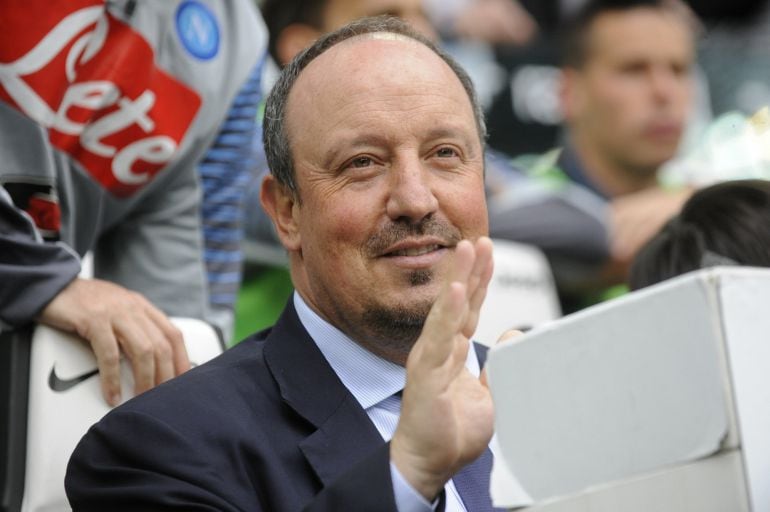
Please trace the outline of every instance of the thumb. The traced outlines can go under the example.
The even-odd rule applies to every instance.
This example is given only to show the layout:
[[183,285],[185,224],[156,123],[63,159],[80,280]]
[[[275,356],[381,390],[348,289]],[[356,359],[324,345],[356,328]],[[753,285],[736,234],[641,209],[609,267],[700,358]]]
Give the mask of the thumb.
[[515,338],[520,336],[524,334],[521,330],[515,329],[509,329],[502,333],[498,339],[495,345],[501,345],[508,342],[512,342],[514,337]]

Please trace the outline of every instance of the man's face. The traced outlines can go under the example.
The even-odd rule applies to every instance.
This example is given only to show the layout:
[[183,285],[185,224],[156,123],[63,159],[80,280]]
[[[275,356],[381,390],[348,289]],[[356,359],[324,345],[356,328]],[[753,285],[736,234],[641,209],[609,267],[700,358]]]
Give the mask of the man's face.
[[302,72],[290,94],[286,120],[301,200],[291,208],[297,232],[287,245],[292,255],[292,274],[296,287],[311,307],[358,342],[382,356],[399,361],[405,358],[446,275],[458,240],[475,239],[488,231],[483,181],[483,152],[469,98],[456,76],[442,60],[422,44],[379,33],[374,38],[358,37],[339,44],[318,57]]
[[692,92],[691,71],[694,50],[692,32],[683,19],[676,14],[659,9],[640,8],[604,14],[595,20],[588,36],[586,62],[581,70],[568,70],[566,115],[576,144],[588,145],[616,168],[629,172],[651,174],[663,163],[675,154],[689,112]]

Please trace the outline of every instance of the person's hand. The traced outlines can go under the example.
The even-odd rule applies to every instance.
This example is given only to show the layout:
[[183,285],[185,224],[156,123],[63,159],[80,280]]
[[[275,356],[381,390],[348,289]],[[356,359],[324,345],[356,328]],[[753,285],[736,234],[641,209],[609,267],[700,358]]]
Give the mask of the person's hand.
[[682,206],[693,192],[690,188],[675,192],[667,191],[657,187],[650,189],[626,195],[612,201],[610,208],[610,253],[613,260],[624,263],[629,263],[643,245],[653,237],[671,217],[679,213]]
[[103,394],[110,405],[117,405],[121,400],[120,377],[121,350],[130,360],[135,384],[135,393],[138,394],[189,369],[190,365],[181,332],[169,320],[165,315],[141,295],[106,281],[81,279],[77,278],[61,291],[43,310],[37,321],[44,324],[77,334],[89,342],[96,356]]
[[406,363],[407,377],[402,399],[402,412],[390,446],[391,460],[407,481],[428,500],[433,500],[453,474],[465,465],[478,457],[488,445],[493,432],[493,405],[488,388],[465,368],[470,340],[478,322],[479,314],[492,273],[492,242],[483,236],[474,244],[466,240],[459,243],[455,250],[453,268],[426,320],[421,334],[410,353]]
[[462,37],[484,41],[493,44],[510,44],[520,46],[529,42],[534,36],[539,28],[530,14],[514,0],[474,0],[469,3],[468,7],[459,13],[455,22],[454,30],[457,35]]

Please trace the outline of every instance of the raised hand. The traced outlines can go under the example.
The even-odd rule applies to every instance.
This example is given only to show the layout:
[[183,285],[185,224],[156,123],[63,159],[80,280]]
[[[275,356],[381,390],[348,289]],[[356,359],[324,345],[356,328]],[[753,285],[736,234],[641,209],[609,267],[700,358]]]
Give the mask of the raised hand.
[[478,457],[487,446],[493,433],[493,406],[489,390],[479,379],[469,373],[465,367],[470,340],[478,322],[479,313],[493,269],[491,240],[483,236],[474,243],[464,240],[456,246],[452,270],[427,318],[421,335],[411,351],[406,364],[407,377],[399,423],[391,442],[391,460],[410,484],[428,500],[433,500],[453,474],[466,464]]

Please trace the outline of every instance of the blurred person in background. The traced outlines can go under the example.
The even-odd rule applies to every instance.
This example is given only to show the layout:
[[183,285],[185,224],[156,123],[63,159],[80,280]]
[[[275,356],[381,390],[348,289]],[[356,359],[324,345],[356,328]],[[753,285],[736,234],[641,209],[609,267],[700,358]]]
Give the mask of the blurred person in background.
[[[502,50],[512,50],[526,55],[530,55],[532,45],[538,38],[541,31],[539,25],[527,9],[517,0],[422,0],[427,16],[439,33],[443,48],[463,66],[472,78],[479,95],[480,101],[487,114],[494,114],[498,109],[493,103],[500,90],[506,89],[506,72],[497,59],[498,52]],[[500,149],[505,152],[507,148],[501,147]],[[490,136],[495,137],[494,131]]]
[[687,201],[678,215],[673,218],[640,250],[631,267],[629,281],[630,289],[639,289],[690,271],[721,265],[740,265],[770,267],[770,182],[762,180],[737,180],[718,184],[699,190]]
[[578,11],[566,29],[560,94],[566,132],[566,146],[540,156],[519,159],[535,182],[514,186],[490,198],[490,233],[494,236],[530,243],[544,249],[552,262],[566,312],[598,300],[607,286],[622,282],[633,254],[666,220],[676,213],[691,192],[689,188],[668,191],[659,185],[658,172],[662,165],[675,156],[690,112],[693,93],[692,69],[695,53],[695,21],[687,7],[676,0],[593,0]]
[[425,9],[433,23],[439,30],[443,38],[481,41],[494,45],[511,45],[520,46],[530,42],[537,32],[538,27],[532,16],[515,0],[423,0]]
[[[76,2],[3,2],[0,6],[0,149],[4,165],[0,169],[0,323],[4,329],[35,321],[75,333],[87,340],[96,355],[103,392],[110,405],[121,401],[119,362],[122,354],[131,360],[136,392],[141,392],[184,371],[190,366],[180,333],[165,315],[211,320],[202,241],[199,163],[213,140],[238,92],[256,66],[266,43],[265,29],[250,0],[153,2],[81,0]],[[93,251],[95,280],[79,278],[81,256]]]

